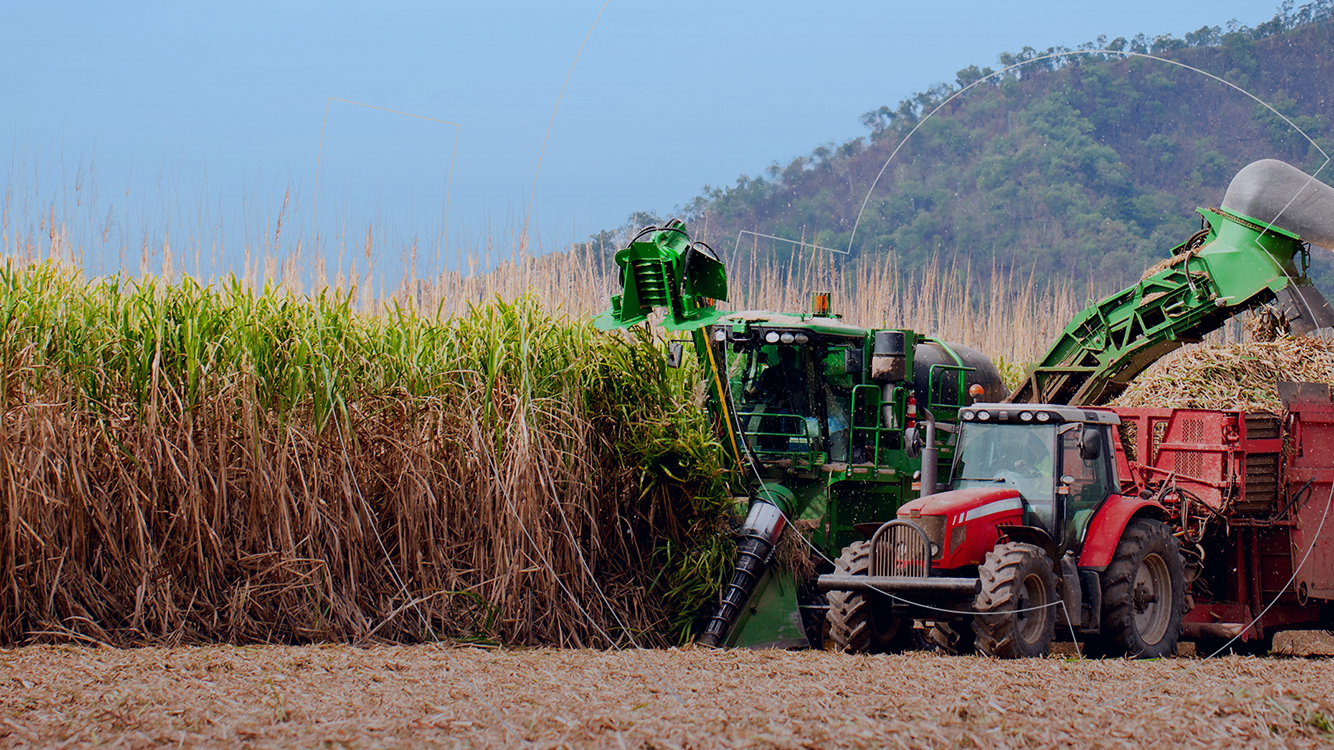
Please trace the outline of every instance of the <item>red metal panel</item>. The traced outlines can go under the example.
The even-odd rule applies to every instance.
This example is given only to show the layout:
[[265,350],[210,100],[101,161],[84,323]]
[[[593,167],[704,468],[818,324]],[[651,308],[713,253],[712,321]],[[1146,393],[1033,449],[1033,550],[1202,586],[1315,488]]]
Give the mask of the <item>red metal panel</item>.
[[1286,473],[1288,493],[1287,501],[1296,504],[1295,524],[1291,531],[1291,551],[1294,566],[1302,564],[1293,585],[1307,598],[1334,600],[1334,506],[1334,430],[1334,404],[1293,403],[1291,407],[1289,422],[1291,448]]
[[[1290,528],[1285,526],[1256,529],[1256,547],[1253,554],[1257,555],[1256,565],[1259,570],[1260,589],[1266,604],[1279,594],[1292,578],[1294,562],[1290,538]],[[1236,529],[1239,534],[1243,529]],[[1329,525],[1334,528],[1334,523]]]
[[1166,518],[1166,511],[1159,503],[1139,498],[1113,494],[1099,509],[1088,528],[1078,565],[1101,570],[1110,564],[1126,525],[1137,512],[1146,511],[1154,517]]
[[[1134,433],[1134,459],[1125,461],[1127,468],[1135,473],[1138,486],[1157,486],[1165,482],[1172,482],[1216,510],[1224,510],[1245,499],[1247,482],[1246,459],[1250,454],[1278,454],[1282,449],[1282,439],[1276,435],[1252,438],[1247,433],[1247,414],[1236,410],[1118,408],[1114,410],[1122,419],[1125,431]],[[1269,489],[1271,498],[1276,485],[1271,484]],[[1277,467],[1277,460],[1272,456],[1268,459]],[[1271,505],[1273,500],[1267,500],[1264,507]]]
[[1224,603],[1200,603],[1183,616],[1183,623],[1202,623],[1225,622],[1249,624],[1252,618],[1250,608],[1244,604]]
[[1133,424],[1135,435],[1135,458],[1129,465],[1138,472],[1142,485],[1151,486],[1169,480],[1190,492],[1212,507],[1220,509],[1229,493],[1232,463],[1228,452],[1236,442],[1225,438],[1236,435],[1236,414],[1209,410],[1143,409],[1117,408],[1117,413],[1125,423]]

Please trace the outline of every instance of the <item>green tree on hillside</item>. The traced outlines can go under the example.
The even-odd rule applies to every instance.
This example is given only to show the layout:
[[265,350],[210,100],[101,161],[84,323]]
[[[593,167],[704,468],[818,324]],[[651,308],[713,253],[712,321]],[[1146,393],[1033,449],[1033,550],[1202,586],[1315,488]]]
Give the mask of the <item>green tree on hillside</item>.
[[[1028,48],[998,56],[1003,74],[973,64],[960,70],[952,84],[943,83],[862,115],[869,135],[839,144],[824,144],[785,163],[774,162],[761,177],[740,176],[733,186],[706,188],[678,210],[704,240],[729,252],[740,232],[749,231],[850,250],[852,257],[893,253],[903,270],[919,269],[939,255],[969,259],[975,272],[1032,272],[1039,283],[1054,279],[1090,282],[1092,294],[1130,282],[1199,226],[1194,207],[1218,204],[1231,177],[1242,165],[1259,158],[1279,158],[1314,172],[1334,150],[1334,132],[1323,102],[1334,100],[1334,59],[1326,52],[1334,42],[1334,0],[1319,0],[1300,6],[1286,1],[1271,20],[1256,27],[1206,25],[1179,38],[1167,35],[1095,40],[1075,48]],[[1216,80],[1182,67],[1122,53],[1155,54],[1265,94],[1279,115]],[[796,250],[793,243],[739,243],[741,258],[753,248],[782,263]],[[1318,251],[1315,270],[1318,283],[1334,280],[1326,252]],[[1283,120],[1283,116],[1316,141],[1315,146]]]

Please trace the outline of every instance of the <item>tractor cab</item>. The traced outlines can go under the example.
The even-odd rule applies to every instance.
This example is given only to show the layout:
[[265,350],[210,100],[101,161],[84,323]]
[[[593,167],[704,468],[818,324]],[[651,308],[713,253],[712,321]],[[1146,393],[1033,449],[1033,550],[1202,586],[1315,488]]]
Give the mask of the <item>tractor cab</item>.
[[1112,412],[1063,406],[1019,407],[1009,404],[988,404],[961,411],[960,447],[956,453],[952,489],[1003,487],[1017,491],[1022,504],[1021,525],[1045,532],[1058,555],[1080,547],[1096,509],[1118,489],[1111,429],[1120,419]]

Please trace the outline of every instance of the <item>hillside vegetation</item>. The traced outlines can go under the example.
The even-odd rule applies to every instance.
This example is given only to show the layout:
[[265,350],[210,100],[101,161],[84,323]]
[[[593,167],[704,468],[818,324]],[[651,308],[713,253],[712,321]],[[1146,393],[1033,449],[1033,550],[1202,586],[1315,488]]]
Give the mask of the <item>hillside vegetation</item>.
[[[927,267],[935,257],[965,256],[975,271],[1001,270],[1038,282],[1072,281],[1081,289],[1098,293],[1130,282],[1200,226],[1194,207],[1218,205],[1234,172],[1257,158],[1279,158],[1311,172],[1321,168],[1334,143],[1327,103],[1334,97],[1333,2],[1324,0],[1297,8],[1286,2],[1272,20],[1255,28],[1207,26],[1181,37],[1099,39],[1076,49],[1054,48],[999,55],[1000,72],[970,64],[955,79],[863,116],[871,134],[842,144],[826,144],[784,165],[774,162],[762,177],[740,176],[733,186],[706,189],[681,209],[695,231],[721,250],[787,259],[796,246],[738,233],[754,232],[850,251],[850,258],[891,255],[905,273]],[[1328,252],[1316,251],[1317,281],[1334,287]],[[614,233],[592,237],[593,246],[611,247]],[[1291,121],[1287,121],[1238,89],[1254,93]],[[653,217],[638,213],[631,223],[642,223]]]

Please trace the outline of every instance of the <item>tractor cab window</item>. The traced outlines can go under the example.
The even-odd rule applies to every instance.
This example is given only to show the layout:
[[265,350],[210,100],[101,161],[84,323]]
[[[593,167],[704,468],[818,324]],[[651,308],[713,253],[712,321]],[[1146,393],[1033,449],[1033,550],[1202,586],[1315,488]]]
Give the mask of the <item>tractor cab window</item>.
[[1079,448],[1083,425],[1066,425],[1060,437],[1061,472],[1062,486],[1068,488],[1067,507],[1062,538],[1057,540],[1067,546],[1077,545],[1083,538],[1093,514],[1110,491],[1106,445],[1104,441],[1102,454],[1093,459],[1083,459]]
[[954,487],[958,489],[1002,484],[1017,489],[1034,524],[1050,530],[1054,521],[1054,458],[1056,439],[1056,426],[1051,424],[1021,424],[1003,423],[991,424],[972,422],[964,427],[956,458]]

